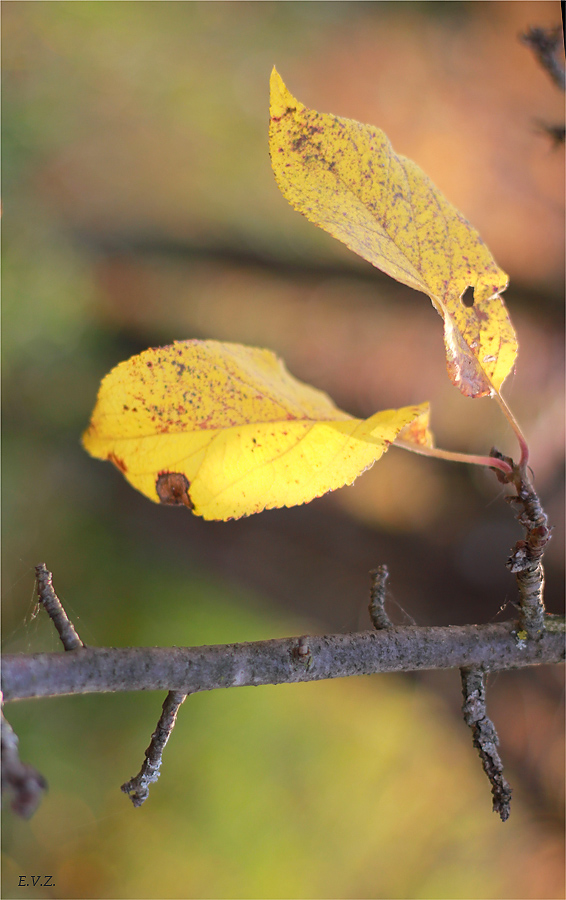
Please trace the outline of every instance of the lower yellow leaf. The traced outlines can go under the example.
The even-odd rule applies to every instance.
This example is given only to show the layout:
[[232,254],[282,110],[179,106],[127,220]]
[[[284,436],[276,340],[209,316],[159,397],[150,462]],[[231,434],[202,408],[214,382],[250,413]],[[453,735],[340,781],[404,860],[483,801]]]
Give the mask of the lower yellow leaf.
[[429,427],[429,408],[427,403],[422,413],[416,417],[405,427],[398,433],[398,439],[414,444],[420,447],[434,448],[435,444],[433,435]]
[[336,407],[327,395],[299,381],[289,374],[280,360],[270,351],[234,344],[193,340],[147,351],[117,366],[103,379],[90,425],[83,437],[83,445],[92,456],[112,461],[133,486],[157,503],[183,504],[206,519],[225,520],[249,515],[265,509],[301,504],[352,482],[381,456],[403,428],[428,412],[428,403],[380,412],[365,420],[355,419]]

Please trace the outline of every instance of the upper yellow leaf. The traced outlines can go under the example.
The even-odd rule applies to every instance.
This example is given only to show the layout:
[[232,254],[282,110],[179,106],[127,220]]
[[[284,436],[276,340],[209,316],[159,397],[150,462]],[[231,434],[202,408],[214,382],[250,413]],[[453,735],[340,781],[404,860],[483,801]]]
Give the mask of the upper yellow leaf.
[[[497,265],[479,235],[414,162],[395,153],[386,135],[376,127],[310,110],[293,97],[274,68],[271,78],[270,156],[279,188],[292,206],[378,268],[407,285],[428,294],[445,323],[445,344],[450,378],[466,396],[479,397],[498,391],[513,366],[517,351],[516,337],[500,293],[507,287],[508,277]],[[473,288],[473,306],[461,300],[468,287]]]
[[238,518],[268,508],[298,505],[351,482],[383,454],[402,428],[427,412],[427,404],[380,412],[366,420],[355,419],[335,406],[326,394],[298,381],[287,372],[282,362],[270,351],[228,343],[192,340],[146,351],[115,367],[102,381],[90,426],[83,436],[83,445],[91,455],[114,462],[131,484],[155,502],[184,504],[206,519]]

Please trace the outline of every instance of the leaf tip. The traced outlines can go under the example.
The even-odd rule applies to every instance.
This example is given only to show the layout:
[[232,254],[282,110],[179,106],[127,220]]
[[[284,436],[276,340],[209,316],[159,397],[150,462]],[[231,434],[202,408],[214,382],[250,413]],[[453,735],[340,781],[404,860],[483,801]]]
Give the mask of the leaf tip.
[[272,119],[280,119],[290,109],[295,109],[299,107],[299,103],[288,90],[277,70],[274,65],[271,73],[270,80],[270,115]]

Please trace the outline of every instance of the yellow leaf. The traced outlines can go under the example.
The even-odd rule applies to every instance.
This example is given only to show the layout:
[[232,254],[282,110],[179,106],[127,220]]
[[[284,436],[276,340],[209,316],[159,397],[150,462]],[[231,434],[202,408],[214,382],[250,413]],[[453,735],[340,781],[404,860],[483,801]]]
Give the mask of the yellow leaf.
[[435,445],[433,435],[429,427],[429,410],[427,406],[425,410],[399,432],[398,439],[412,443],[422,447],[433,448]]
[[448,372],[454,384],[467,396],[478,397],[498,391],[513,366],[517,351],[516,337],[500,293],[506,288],[508,280],[475,230],[414,162],[395,153],[386,135],[378,128],[308,109],[290,94],[275,68],[271,76],[270,156],[278,187],[293,207],[378,268],[403,283],[427,294],[444,320]]
[[149,350],[118,365],[103,379],[89,427],[83,436],[83,446],[93,456],[112,461],[134,487],[156,502],[186,505],[203,518],[225,520],[255,513],[268,508],[298,505],[352,482],[385,452],[401,429],[428,410],[427,404],[380,412],[365,420],[356,419],[336,407],[326,394],[294,379],[273,352],[236,344],[191,340]]

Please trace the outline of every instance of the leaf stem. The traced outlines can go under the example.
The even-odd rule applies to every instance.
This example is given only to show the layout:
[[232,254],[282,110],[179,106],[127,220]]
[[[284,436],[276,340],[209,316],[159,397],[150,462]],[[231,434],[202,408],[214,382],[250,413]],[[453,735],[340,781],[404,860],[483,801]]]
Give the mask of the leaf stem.
[[511,466],[504,460],[488,456],[482,456],[456,452],[441,449],[417,444],[397,438],[392,445],[419,454],[444,460],[484,466],[490,468],[496,468],[508,475],[512,474],[513,470]]
[[516,436],[520,447],[521,455],[518,465],[519,470],[523,472],[526,470],[529,458],[529,447],[518,423],[509,407],[504,399],[498,391],[494,391],[493,396],[508,421]]

